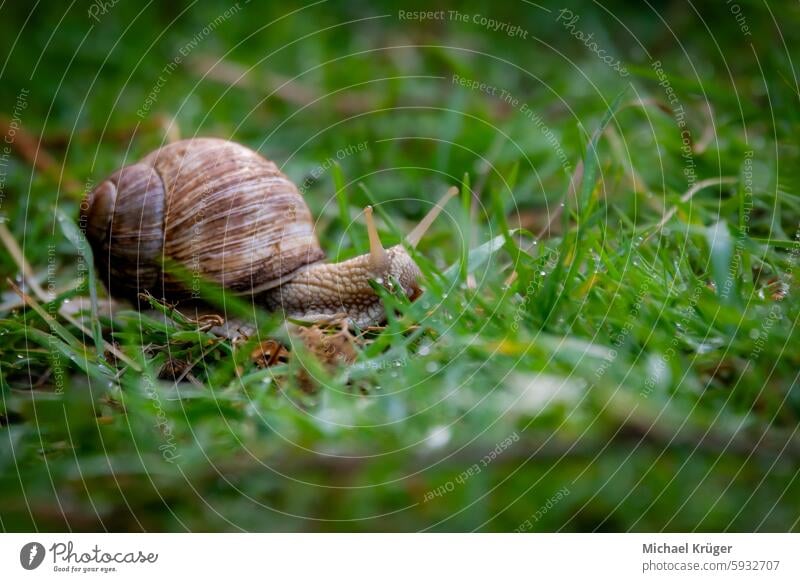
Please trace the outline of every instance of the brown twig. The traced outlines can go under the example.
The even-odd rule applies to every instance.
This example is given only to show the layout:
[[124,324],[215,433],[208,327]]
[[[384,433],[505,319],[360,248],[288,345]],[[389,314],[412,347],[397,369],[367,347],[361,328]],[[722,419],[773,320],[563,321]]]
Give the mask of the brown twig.
[[0,222],[0,242],[2,242],[22,273],[23,279],[40,301],[46,302],[51,299],[41,287],[35,279],[33,271],[25,258],[21,249],[4,222]]
[[[326,96],[310,86],[276,73],[246,68],[238,64],[208,55],[202,55],[188,60],[188,67],[196,74],[208,79],[243,89],[265,91],[291,104],[306,106]],[[333,109],[340,113],[349,114],[365,111],[374,107],[379,100],[374,94],[346,92],[331,97]]]
[[[54,317],[50,314],[33,298],[20,289],[13,281],[7,278],[7,282],[15,293],[20,297],[23,303],[35,311],[39,316],[43,318],[48,325],[53,328],[59,325]],[[110,352],[139,373],[142,368],[106,340],[102,340],[103,346],[105,350]],[[92,337],[92,333],[73,318],[61,314],[68,322],[80,330],[86,337]]]
[[60,131],[41,136],[39,143],[44,147],[55,148],[63,148],[75,142],[82,143],[88,142],[93,143],[102,138],[104,142],[120,142],[124,144],[135,138],[138,132],[142,131],[146,132],[165,129],[171,121],[170,117],[160,114],[155,114],[134,125],[110,129],[103,132],[102,128],[88,127],[72,132]]
[[0,115],[0,132],[20,157],[49,178],[57,183],[62,183],[65,191],[72,193],[83,192],[80,183],[68,175],[62,165],[57,162],[42,146],[39,140],[34,137],[19,125],[12,126],[10,118]]
[[693,150],[695,154],[699,155],[705,152],[716,136],[714,125],[714,111],[710,102],[706,101],[704,111],[706,119],[706,123],[699,139],[694,145]]
[[[720,177],[716,178],[710,178],[697,182],[682,195],[680,201],[682,203],[688,202],[698,192],[710,186],[735,183],[739,180],[735,177]],[[648,235],[644,237],[643,242],[647,241],[664,227],[664,226],[674,215],[679,207],[675,205],[665,212],[662,218],[652,231]]]

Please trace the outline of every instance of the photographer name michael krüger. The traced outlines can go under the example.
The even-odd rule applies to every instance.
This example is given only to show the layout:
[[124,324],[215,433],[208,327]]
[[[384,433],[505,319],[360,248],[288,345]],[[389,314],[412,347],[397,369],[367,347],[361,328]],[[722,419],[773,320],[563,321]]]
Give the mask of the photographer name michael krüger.
[[655,543],[648,543],[642,544],[642,552],[645,554],[653,553],[660,554],[704,554],[716,557],[722,554],[728,554],[732,553],[733,545],[714,545],[710,543],[693,543],[685,542],[681,544]]
[[55,543],[49,548],[49,552],[52,556],[55,571],[67,571],[69,566],[76,565],[89,566],[93,565],[136,564],[153,564],[160,558],[158,553],[146,553],[140,550],[127,552],[123,551],[113,552],[104,551],[97,545],[87,551],[75,551],[73,541]]

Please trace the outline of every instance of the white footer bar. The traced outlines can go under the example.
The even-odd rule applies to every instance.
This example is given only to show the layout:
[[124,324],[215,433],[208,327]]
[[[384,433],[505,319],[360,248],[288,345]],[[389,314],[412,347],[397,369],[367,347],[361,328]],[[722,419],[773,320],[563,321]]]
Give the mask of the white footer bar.
[[640,580],[800,580],[800,536],[793,534],[256,534],[0,534],[0,569],[4,580],[77,579],[131,580],[162,579],[181,580],[167,577],[191,575],[193,580],[215,579],[230,582],[257,574],[265,580],[322,580],[329,582],[447,580],[527,580],[576,579],[577,575],[587,579]]

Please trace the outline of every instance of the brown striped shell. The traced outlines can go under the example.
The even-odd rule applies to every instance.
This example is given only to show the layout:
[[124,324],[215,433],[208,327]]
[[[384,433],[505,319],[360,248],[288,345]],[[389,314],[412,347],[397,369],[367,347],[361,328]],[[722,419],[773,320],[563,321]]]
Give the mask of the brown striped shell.
[[[311,213],[297,188],[273,163],[247,147],[222,139],[196,138],[177,142],[158,149],[135,164],[121,168],[91,192],[82,208],[82,218],[101,278],[112,295],[135,299],[139,292],[148,291],[157,297],[172,300],[192,297],[194,279],[210,280],[238,292],[269,289],[288,279],[301,267],[321,260],[325,256],[314,233]],[[170,273],[169,262],[179,263],[185,272],[177,276]]]

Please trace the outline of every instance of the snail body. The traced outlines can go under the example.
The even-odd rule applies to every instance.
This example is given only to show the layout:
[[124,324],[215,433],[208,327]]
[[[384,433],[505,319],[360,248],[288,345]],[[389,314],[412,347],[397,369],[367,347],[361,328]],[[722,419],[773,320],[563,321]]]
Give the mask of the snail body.
[[[193,300],[198,294],[192,283],[187,285],[185,273],[176,277],[170,271],[170,263],[177,263],[195,279],[212,281],[238,294],[253,296],[253,300],[272,310],[283,310],[287,316],[314,322],[343,313],[354,324],[363,327],[384,321],[383,306],[369,281],[388,284],[395,279],[412,300],[420,294],[420,271],[403,244],[383,249],[373,221],[371,208],[364,209],[371,246],[368,254],[335,264],[324,262],[325,255],[314,232],[312,215],[299,190],[273,163],[251,149],[233,142],[214,138],[193,138],[166,145],[133,164],[118,170],[89,193],[80,213],[100,277],[111,295],[136,301],[139,293],[146,292],[169,301]],[[406,245],[415,246],[443,205],[455,193],[454,187],[406,239]]]

